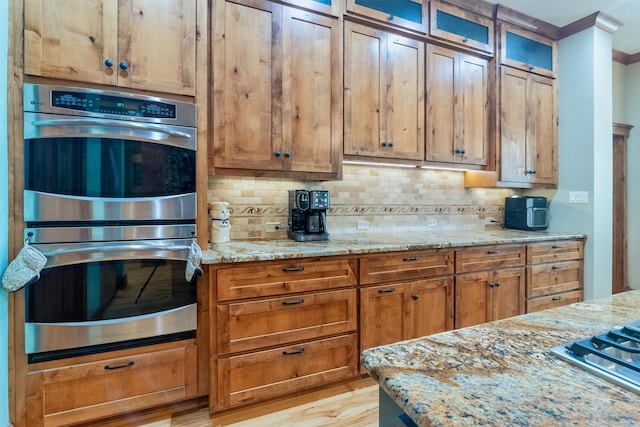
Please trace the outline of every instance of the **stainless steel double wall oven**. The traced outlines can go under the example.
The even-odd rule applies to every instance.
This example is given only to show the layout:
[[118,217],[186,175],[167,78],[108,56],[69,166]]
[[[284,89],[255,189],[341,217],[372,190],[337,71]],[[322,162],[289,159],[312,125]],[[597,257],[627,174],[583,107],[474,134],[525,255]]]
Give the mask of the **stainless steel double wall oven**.
[[32,362],[193,337],[196,329],[196,301],[195,282],[185,280],[186,259],[195,234],[196,204],[195,175],[196,135],[196,106],[191,103],[140,95],[84,88],[24,84],[24,238],[46,255],[48,260],[39,280],[25,288],[25,350]]

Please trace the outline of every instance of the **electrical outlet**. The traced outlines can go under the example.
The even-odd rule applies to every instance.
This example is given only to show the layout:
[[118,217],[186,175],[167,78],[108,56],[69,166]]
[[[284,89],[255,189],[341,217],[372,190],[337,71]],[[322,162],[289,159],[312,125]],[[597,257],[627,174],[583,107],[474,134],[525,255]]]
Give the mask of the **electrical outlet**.
[[268,232],[275,232],[279,230],[280,228],[280,222],[267,222],[265,225],[265,231]]
[[428,218],[428,222],[427,223],[428,227],[437,227],[438,223],[437,219],[435,218]]
[[365,230],[369,229],[369,222],[367,221],[357,221],[357,229],[360,230]]

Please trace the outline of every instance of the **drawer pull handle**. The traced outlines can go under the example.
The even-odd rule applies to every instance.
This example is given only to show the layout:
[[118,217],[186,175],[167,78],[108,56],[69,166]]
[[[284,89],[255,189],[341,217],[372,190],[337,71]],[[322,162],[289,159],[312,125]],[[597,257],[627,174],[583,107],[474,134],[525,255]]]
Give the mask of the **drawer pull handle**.
[[404,258],[403,259],[404,262],[408,262],[417,261],[418,259],[417,255],[412,257],[408,257]]
[[284,351],[282,352],[284,356],[300,354],[304,352],[304,347],[301,347],[300,349],[293,351]]
[[106,370],[115,370],[129,367],[134,365],[135,362],[133,361],[129,361],[128,363],[120,365],[113,366],[107,365],[103,368]]
[[304,266],[299,266],[301,267],[297,267],[283,268],[282,271],[285,272],[293,272],[304,271]]
[[562,300],[562,297],[560,296],[555,296],[557,297],[553,297],[552,300],[554,301],[558,301]]
[[495,254],[499,254],[500,252],[500,250],[491,250],[487,251],[487,254],[491,255]]
[[301,298],[301,299],[294,301],[284,301],[283,300],[282,305],[288,306],[286,305],[295,305],[304,303],[304,299]]
[[552,249],[560,249],[563,247],[560,245],[554,245],[553,244]]
[[395,292],[395,288],[390,288],[388,289],[384,289],[378,290],[378,293],[390,293]]
[[557,270],[561,269],[561,266],[557,265],[553,265],[551,268],[553,269],[551,270]]

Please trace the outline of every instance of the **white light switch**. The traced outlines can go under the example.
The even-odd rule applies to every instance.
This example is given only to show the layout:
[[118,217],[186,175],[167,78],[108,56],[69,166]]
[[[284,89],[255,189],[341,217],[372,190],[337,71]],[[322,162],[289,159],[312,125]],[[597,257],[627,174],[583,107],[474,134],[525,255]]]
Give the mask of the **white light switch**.
[[572,203],[585,204],[589,203],[589,193],[584,191],[573,191],[569,192],[569,203]]

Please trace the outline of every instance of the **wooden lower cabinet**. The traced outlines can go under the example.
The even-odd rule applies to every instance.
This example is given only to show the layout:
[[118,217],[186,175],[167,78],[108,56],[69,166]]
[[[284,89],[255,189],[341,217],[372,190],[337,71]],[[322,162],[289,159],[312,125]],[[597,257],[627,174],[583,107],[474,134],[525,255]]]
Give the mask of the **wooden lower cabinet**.
[[356,259],[336,257],[248,263],[240,265],[222,265],[210,270],[210,301],[216,301],[216,308],[209,318],[215,327],[210,365],[212,374],[209,399],[210,408],[212,412],[302,391],[309,388],[346,379],[357,375],[358,360],[357,321],[358,320]]
[[[195,343],[185,344],[159,350],[134,353],[130,351],[125,351],[109,353],[110,357],[98,360],[94,357],[83,357],[89,362],[81,363],[82,358],[76,359],[73,364],[37,370],[27,374],[27,426],[32,427],[42,426],[47,427],[64,426],[93,420],[186,399],[197,395],[197,352]],[[117,353],[131,353],[119,357]]]
[[583,274],[584,267],[583,254],[584,242],[580,240],[545,242],[527,245],[527,272],[526,313],[562,306],[583,300]]
[[402,283],[393,283],[385,285],[369,287],[360,289],[360,350],[377,346],[445,331],[453,328],[453,277],[446,277],[420,280]]
[[219,354],[233,353],[251,350],[324,336],[337,335],[357,330],[357,294],[355,288],[328,292],[296,295],[286,297],[218,305],[217,309],[218,327],[217,341]]
[[477,325],[483,323],[515,316],[525,312],[525,267],[507,269],[464,274],[456,276],[455,289],[455,328],[460,328]]
[[322,384],[351,377],[357,375],[357,335],[353,333],[347,335],[299,343],[292,345],[250,353],[219,358],[217,366],[218,392],[218,408],[226,408],[291,393]]

